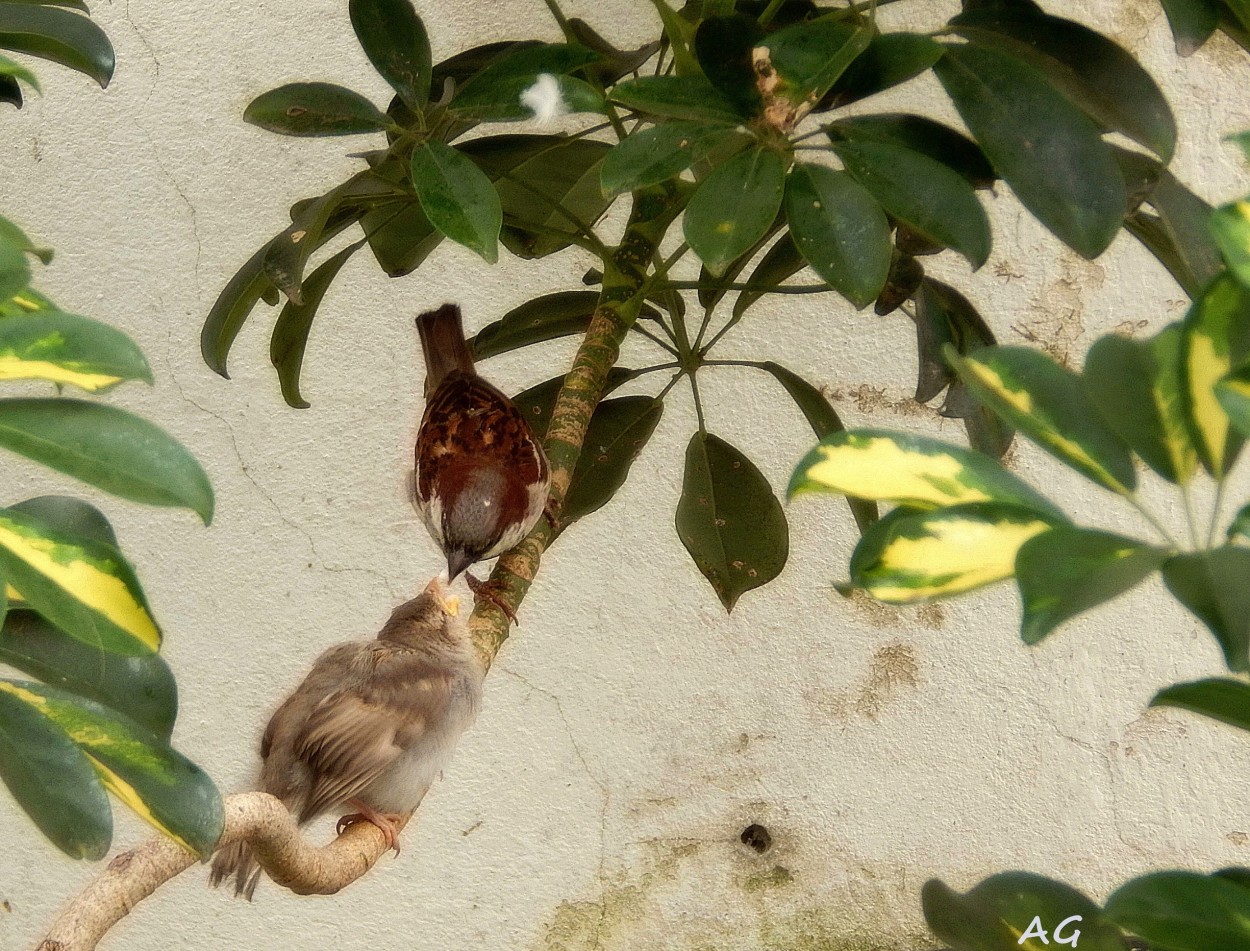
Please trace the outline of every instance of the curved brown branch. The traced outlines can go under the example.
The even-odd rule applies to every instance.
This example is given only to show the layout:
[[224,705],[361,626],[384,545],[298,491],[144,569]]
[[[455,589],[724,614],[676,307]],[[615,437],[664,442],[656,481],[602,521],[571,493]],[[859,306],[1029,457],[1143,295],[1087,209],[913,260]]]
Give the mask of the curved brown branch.
[[[292,814],[277,799],[263,792],[250,792],[225,798],[225,830],[218,847],[246,839],[252,843],[257,860],[275,882],[300,894],[333,894],[364,875],[387,850],[383,833],[369,822],[351,825],[329,845],[319,848],[304,843]],[[139,846],[121,853],[76,897],[54,923],[35,951],[92,951],[107,932],[139,903],[168,881],[198,863],[197,857],[165,836],[156,836]]]

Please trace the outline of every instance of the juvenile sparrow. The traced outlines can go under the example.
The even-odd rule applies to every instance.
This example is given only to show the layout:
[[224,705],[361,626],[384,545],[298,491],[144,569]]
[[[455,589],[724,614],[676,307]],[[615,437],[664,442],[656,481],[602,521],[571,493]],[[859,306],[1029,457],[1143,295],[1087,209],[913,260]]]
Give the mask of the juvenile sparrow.
[[[302,824],[344,803],[357,811],[339,820],[339,827],[362,820],[377,825],[398,852],[396,820],[414,811],[451,757],[460,735],[472,722],[480,705],[483,671],[471,648],[465,621],[456,617],[458,604],[437,577],[415,598],[397,607],[374,640],[345,642],[323,652],[303,681],[270,718],[261,742],[261,789],[279,798]],[[214,860],[210,880],[214,886],[233,874],[236,894],[251,898],[260,874],[248,842],[237,842],[221,850]]]
[[[453,581],[473,564],[503,554],[527,536],[543,513],[548,499],[549,469],[545,454],[530,426],[513,401],[478,375],[464,334],[459,306],[448,304],[417,317],[416,322],[426,364],[426,406],[416,441],[412,491],[414,503],[429,532],[446,556],[449,579]],[[485,584],[466,574],[471,591],[498,604],[514,622],[515,618]]]

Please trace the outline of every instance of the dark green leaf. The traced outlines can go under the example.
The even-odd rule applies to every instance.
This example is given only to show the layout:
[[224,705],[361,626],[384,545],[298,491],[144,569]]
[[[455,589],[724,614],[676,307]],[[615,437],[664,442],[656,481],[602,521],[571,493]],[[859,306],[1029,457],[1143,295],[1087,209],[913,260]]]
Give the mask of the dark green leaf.
[[1140,877],[1125,884],[1110,896],[1105,907],[1105,917],[1154,945],[1172,951],[1247,951],[1250,947],[1250,891],[1224,879],[1187,871],[1163,871]]
[[21,87],[17,80],[10,75],[0,73],[0,103],[6,103],[21,109],[23,102],[23,97]]
[[0,692],[33,707],[72,739],[91,759],[103,785],[145,820],[203,858],[209,855],[220,837],[224,823],[223,805],[220,795],[207,774],[150,732],[112,709],[51,687],[33,683],[0,680]]
[[685,238],[713,275],[717,274],[764,235],[776,217],[781,205],[785,183],[785,172],[781,155],[770,149],[756,148],[738,154],[720,166],[701,183],[686,208],[683,224]]
[[951,21],[956,33],[969,39],[974,45],[994,47],[1031,65],[1106,130],[1119,132],[1155,152],[1166,163],[1171,159],[1176,139],[1176,127],[1169,106],[1152,78],[1129,52],[1095,31],[1073,21],[1033,12],[987,10],[962,14]]
[[[767,51],[768,61],[776,75],[776,89],[773,95],[784,99],[795,109],[804,109],[822,98],[859,55],[868,47],[874,32],[868,23],[853,25],[833,14],[789,26],[767,36],[761,44]],[[757,64],[763,84],[771,80]]]
[[271,336],[270,359],[277,372],[284,400],[294,408],[306,408],[310,405],[301,395],[299,385],[304,355],[312,323],[324,297],[339,271],[362,243],[355,243],[343,249],[318,266],[304,282],[299,304],[289,300],[280,313]]
[[915,315],[919,364],[915,400],[924,404],[935,397],[956,377],[943,356],[943,348],[950,343],[962,355],[995,343],[993,334],[975,307],[960,293],[950,286],[930,278],[924,278],[916,296],[917,305]]
[[0,661],[50,684],[103,703],[125,714],[166,741],[170,738],[177,711],[177,690],[173,675],[165,661],[157,654],[126,656],[100,649],[65,634],[32,610],[12,610],[8,615],[0,632]]
[[602,87],[610,86],[621,78],[640,69],[660,49],[661,41],[655,40],[632,50],[622,50],[615,47],[598,33],[585,21],[576,17],[570,17],[567,24],[577,42],[596,53],[600,61],[587,67],[587,73],[596,79]]
[[31,275],[29,263],[27,256],[33,246],[22,230],[7,219],[0,217],[0,299],[6,300],[24,289],[30,281]]
[[830,107],[841,107],[898,85],[926,71],[933,66],[942,55],[943,47],[925,34],[896,32],[875,35],[866,48],[834,84],[830,92]]
[[845,173],[812,164],[795,164],[787,178],[785,192],[786,212],[795,244],[816,273],[858,308],[871,304],[881,291],[888,276],[891,258],[889,227],[885,214],[869,192]]
[[432,64],[430,44],[425,28],[410,0],[350,0],[349,13],[354,31],[372,65],[412,110],[421,110],[429,99]]
[[624,106],[650,115],[712,123],[732,127],[738,125],[744,118],[731,101],[724,97],[706,78],[699,76],[650,76],[625,81],[617,84],[611,91],[611,98]]
[[[834,433],[844,431],[845,427],[832,405],[821,391],[794,372],[772,361],[767,361],[757,365],[762,369],[770,373],[782,386],[802,413],[818,439],[822,439]],[[880,517],[877,502],[847,495],[846,500],[861,533]]]
[[562,525],[570,524],[596,511],[608,503],[625,482],[633,462],[651,437],[662,416],[663,402],[648,396],[628,396],[601,401],[594,411],[560,516]]
[[892,253],[890,269],[884,286],[874,303],[874,311],[879,317],[891,314],[919,292],[925,273],[923,266],[912,254],[902,253],[896,247]]
[[1023,603],[1022,638],[1026,644],[1036,644],[1068,619],[1117,597],[1130,589],[1156,570],[1167,557],[1167,553],[1132,539],[1099,531],[1066,526],[1058,526],[1031,539],[1022,546],[1016,557],[1015,572]]
[[[534,298],[508,312],[500,319],[482,328],[470,342],[475,358],[481,360],[540,342],[586,332],[599,301],[600,293],[592,291],[557,292]],[[657,313],[650,308],[644,308],[647,313],[653,316]]]
[[[748,279],[748,283],[762,288],[775,287],[805,267],[806,263],[795,245],[791,234],[787,231],[769,250],[753,271]],[[740,318],[746,310],[765,295],[766,291],[762,290],[740,291],[734,305],[732,313],[734,318]]]
[[254,99],[244,111],[244,120],[263,129],[283,135],[310,137],[347,135],[381,131],[390,127],[392,121],[367,99],[351,90],[330,83],[306,82],[288,84],[269,91]]
[[82,73],[95,80],[102,88],[107,87],[115,67],[114,50],[105,33],[88,18],[72,12],[47,5],[0,3],[0,48],[26,53],[52,61]]
[[[1079,943],[1080,951],[1123,951],[1125,946],[1119,931],[1106,920],[1098,907],[1085,895],[1068,885],[1029,872],[1004,872],[987,878],[965,894],[956,893],[938,879],[927,880],[920,895],[927,925],[942,942],[952,944],[961,951],[1050,951],[1058,945]],[[1039,937],[1022,938],[1035,919],[1039,919],[1049,937],[1045,940]]]
[[971,447],[995,459],[1002,459],[1014,441],[1014,430],[996,414],[982,405],[970,392],[962,380],[956,379],[950,386],[939,413],[942,417],[962,420]]
[[1103,252],[1119,229],[1126,209],[1125,184],[1108,146],[1103,142],[1094,123],[1032,67],[1005,53],[969,44],[949,47],[934,69],[960,114],[989,157],[996,171],[1010,184],[1022,203],[1054,234],[1083,256],[1091,259]]
[[96,320],[54,311],[40,311],[18,319],[0,320],[0,379],[44,379],[60,384],[72,384],[90,392],[103,391],[125,380],[152,381],[151,372],[141,351],[125,334]]
[[[780,212],[762,236],[740,255],[728,264],[720,274],[714,275],[704,265],[700,267],[699,279],[698,302],[706,312],[712,312],[719,303],[730,290],[730,286],[736,282],[744,269],[775,237],[778,231],[785,226],[784,212]],[[674,295],[677,302],[682,300],[681,295]],[[800,260],[800,268],[805,263]]]
[[839,120],[823,127],[833,143],[845,141],[851,143],[878,142],[907,148],[940,162],[957,172],[976,188],[989,187],[998,177],[979,145],[959,132],[925,117],[899,113],[888,113],[860,116]]
[[208,524],[213,512],[213,493],[207,475],[192,455],[163,430],[141,418],[115,407],[77,400],[12,398],[0,400],[0,445],[118,496],[147,504],[191,508]]
[[229,281],[218,296],[205,320],[201,333],[201,355],[208,367],[223,377],[228,377],[226,360],[232,344],[258,301],[270,292],[277,294],[275,286],[263,269],[268,245],[260,248]]
[[976,397],[1029,439],[1091,480],[1119,494],[1130,495],[1136,485],[1136,474],[1127,445],[1104,422],[1085,393],[1080,378],[1040,351],[1019,347],[987,347],[963,357],[950,345],[946,346],[947,358]]
[[367,210],[362,217],[360,223],[376,261],[389,278],[405,276],[418,268],[445,237],[428,220],[416,197],[409,201]]
[[11,693],[17,687],[12,681],[0,680],[0,775],[16,800],[51,842],[72,858],[101,859],[107,854],[112,834],[112,817],[109,802],[90,761],[77,746],[33,704]]
[[[41,91],[37,76],[30,70],[15,61],[0,54],[0,77],[11,80],[21,80],[37,91]],[[17,100],[7,99],[3,101],[10,101],[19,108],[22,106],[20,87],[14,81],[11,88],[17,90]]]
[[711,16],[701,22],[695,32],[694,49],[703,73],[716,89],[735,105],[738,112],[744,116],[757,115],[761,106],[761,97],[756,81],[756,72],[752,62],[752,52],[764,36],[764,31],[755,18],[741,13],[734,13],[723,16]]
[[1185,484],[1194,473],[1197,458],[1186,427],[1180,379],[1180,324],[1171,324],[1150,340],[1139,341],[1117,336],[1106,336],[1097,340],[1087,355],[1082,378],[1087,394],[1109,426],[1156,472],[1173,483]]
[[1168,269],[1190,298],[1197,298],[1224,267],[1219,252],[1206,225],[1213,208],[1165,171],[1159,178],[1146,201],[1158,212],[1154,215],[1138,210],[1126,219],[1126,227]]
[[1227,530],[1227,539],[1231,542],[1237,537],[1241,537],[1250,538],[1250,503],[1241,508],[1232,520]]
[[694,433],[687,449],[683,487],[676,514],[677,533],[702,574],[707,578],[726,610],[731,611],[741,594],[768,583],[780,573],[788,557],[788,528],[782,507],[762,473],[738,449],[711,433]]
[[1250,288],[1245,288],[1228,274],[1216,280],[1191,307],[1182,326],[1181,351],[1181,384],[1187,424],[1199,457],[1209,472],[1220,479],[1231,467],[1244,442],[1242,434],[1233,428],[1217,394],[1217,387],[1232,369],[1241,365],[1250,355]]
[[[542,74],[553,75],[570,111],[588,111],[581,107],[592,104],[581,101],[584,92],[573,92],[586,84],[580,81],[566,82],[569,73],[594,62],[598,57],[591,51],[579,46],[560,44],[544,44],[516,49],[488,65],[478,73],[456,94],[451,107],[457,115],[474,120],[496,121],[517,120],[533,117],[534,112],[524,101],[524,91],[534,86]],[[601,99],[595,95],[596,104],[590,111],[601,107]]]
[[1174,684],[1157,692],[1149,706],[1169,706],[1188,710],[1245,730],[1250,730],[1250,683],[1228,678],[1211,678],[1192,682]]
[[464,154],[441,142],[430,140],[413,150],[412,175],[417,194],[427,218],[445,235],[478,253],[490,264],[498,259],[498,234],[503,221],[499,195],[488,177]]
[[726,128],[717,126],[710,127],[698,122],[673,121],[638,131],[627,137],[607,153],[601,167],[601,185],[605,194],[614,195],[659,183],[682,172],[722,139],[731,133]]
[[918,152],[893,144],[876,142],[834,143],[834,149],[850,174],[865,187],[887,212],[920,234],[962,254],[977,269],[986,262],[990,249],[991,239],[988,219],[971,186],[964,178],[944,164]]
[[1192,55],[1207,41],[1219,24],[1219,11],[1218,0],[1161,0],[1173,34],[1178,55],[1185,57]]
[[1238,547],[1222,547],[1213,550],[1178,554],[1164,563],[1162,570],[1165,583],[1174,596],[1207,626],[1221,646],[1229,670],[1236,672],[1250,672],[1250,587],[1244,581],[1250,574],[1250,549]]
[[699,74],[699,67],[692,52],[694,25],[672,8],[666,0],[651,0],[663,24],[664,36],[673,55],[673,61],[677,75],[681,77]]

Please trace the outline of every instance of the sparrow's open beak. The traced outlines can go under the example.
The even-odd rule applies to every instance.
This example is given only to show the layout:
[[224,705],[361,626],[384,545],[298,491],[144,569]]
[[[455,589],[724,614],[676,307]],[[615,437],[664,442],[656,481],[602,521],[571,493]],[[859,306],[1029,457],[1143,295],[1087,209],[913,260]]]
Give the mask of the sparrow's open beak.
[[435,577],[426,585],[425,592],[433,596],[444,614],[450,617],[456,617],[459,611],[460,601],[458,596],[450,595],[441,575]]

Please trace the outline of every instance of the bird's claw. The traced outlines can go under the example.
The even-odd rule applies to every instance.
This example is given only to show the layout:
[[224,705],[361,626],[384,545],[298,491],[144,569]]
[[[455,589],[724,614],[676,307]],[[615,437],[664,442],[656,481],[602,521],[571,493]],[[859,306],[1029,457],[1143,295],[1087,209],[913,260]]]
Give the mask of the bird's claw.
[[[361,822],[369,822],[379,829],[383,834],[388,851],[393,850],[397,857],[401,851],[398,839],[398,822],[402,817],[384,814],[369,810],[342,816],[336,823],[336,834],[340,835],[350,827]],[[352,804],[359,807],[363,804],[357,802]]]
[[493,582],[483,582],[466,571],[465,576],[466,583],[476,599],[488,601],[500,610],[507,618],[511,624],[520,626],[515,613],[499,592],[499,586]]

